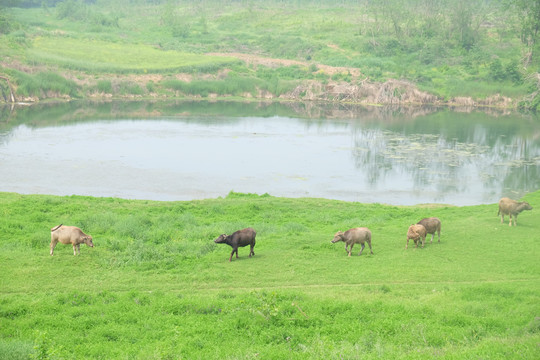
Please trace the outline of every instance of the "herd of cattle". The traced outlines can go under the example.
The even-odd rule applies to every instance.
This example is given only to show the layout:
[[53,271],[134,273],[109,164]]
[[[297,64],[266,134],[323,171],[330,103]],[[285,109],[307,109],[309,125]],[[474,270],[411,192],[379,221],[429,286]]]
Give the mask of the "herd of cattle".
[[[87,246],[94,247],[92,236],[86,234],[77,227],[60,225],[51,229],[51,234],[50,255],[53,255],[54,249],[59,242],[63,244],[72,244],[74,255],[80,254],[80,244],[86,244]],[[232,261],[234,253],[238,259],[238,248],[250,245],[250,250],[249,257],[255,255],[254,250],[256,233],[253,228],[247,228],[237,231],[230,235],[223,234],[213,241],[218,244],[226,244],[232,247],[232,251],[228,262]],[[368,244],[371,254],[373,254],[371,242],[372,233],[367,227],[358,227],[347,230],[346,232],[338,231],[331,242],[334,243],[341,241],[345,242],[345,249],[349,256],[351,256],[353,246],[360,243],[361,249],[359,255],[361,255],[366,243]],[[435,217],[421,219],[417,224],[413,224],[408,228],[406,248],[408,248],[409,239],[413,239],[416,248],[419,242],[424,247],[426,235],[431,233],[431,244],[436,232],[438,236],[438,241],[440,244],[441,221]],[[517,226],[517,217],[523,210],[532,210],[532,207],[526,202],[520,202],[504,197],[499,202],[499,210],[498,214],[501,218],[501,223],[504,223],[504,216],[509,215],[510,219],[509,226],[512,226],[512,219],[514,226]]]

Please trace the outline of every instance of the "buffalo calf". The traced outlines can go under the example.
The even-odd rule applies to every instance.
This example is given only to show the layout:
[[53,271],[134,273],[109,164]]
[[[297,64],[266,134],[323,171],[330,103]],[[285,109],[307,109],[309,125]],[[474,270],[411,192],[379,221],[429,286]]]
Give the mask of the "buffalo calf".
[[422,246],[422,248],[424,247],[426,234],[426,229],[423,225],[419,224],[412,224],[409,228],[407,233],[407,237],[406,250],[408,247],[408,243],[411,238],[414,242],[416,247],[418,246],[418,242],[420,242]]

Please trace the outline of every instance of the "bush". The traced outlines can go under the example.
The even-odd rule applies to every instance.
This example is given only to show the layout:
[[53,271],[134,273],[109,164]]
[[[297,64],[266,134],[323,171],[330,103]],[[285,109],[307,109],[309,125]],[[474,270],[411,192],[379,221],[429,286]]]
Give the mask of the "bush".
[[152,81],[148,81],[150,82],[146,83],[146,87],[147,91],[151,93],[155,93],[156,91],[156,87],[154,82]]
[[497,58],[492,61],[489,65],[488,71],[488,75],[491,80],[499,82],[506,81],[510,81],[517,85],[521,84],[523,81],[523,77],[518,67],[518,62],[514,60],[510,61],[505,65]]
[[518,65],[518,61],[514,60],[505,65],[505,73],[507,78],[515,84],[519,85],[523,83],[523,76],[519,70]]
[[123,95],[129,94],[134,95],[143,95],[144,91],[138,84],[127,81],[123,81],[118,84],[118,93],[122,94]]
[[495,59],[489,64],[489,68],[488,72],[490,79],[491,79],[495,81],[501,81],[505,80],[506,76],[501,62],[499,58]]
[[111,93],[113,92],[112,85],[111,81],[107,80],[99,80],[97,83],[97,89],[99,92],[106,93]]
[[2,9],[2,12],[0,12],[0,34],[7,34],[11,32],[15,27],[16,25],[12,18],[11,18],[5,10],[6,9]]
[[81,3],[71,0],[66,0],[68,1],[61,2],[56,5],[56,17],[59,19],[63,19],[68,18],[66,19],[76,20],[80,21],[86,19],[88,15],[88,11],[85,5]]

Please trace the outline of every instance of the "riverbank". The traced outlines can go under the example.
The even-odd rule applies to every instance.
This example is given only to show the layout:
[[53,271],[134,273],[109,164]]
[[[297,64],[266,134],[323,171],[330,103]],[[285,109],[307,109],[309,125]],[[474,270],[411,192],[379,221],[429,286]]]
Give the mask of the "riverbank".
[[[523,98],[512,98],[498,94],[482,98],[475,98],[468,96],[458,96],[446,99],[419,89],[417,85],[409,81],[390,79],[382,83],[370,81],[367,77],[360,79],[361,75],[356,68],[324,66],[315,66],[314,74],[325,79],[295,80],[282,80],[280,86],[255,78],[228,78],[229,69],[223,69],[214,74],[196,75],[189,73],[151,74],[90,74],[80,71],[66,70],[50,66],[33,68],[19,64],[0,64],[5,74],[11,74],[9,88],[5,86],[0,102],[17,103],[36,103],[47,100],[68,101],[79,99],[104,100],[165,100],[169,99],[282,101],[305,102],[320,102],[342,104],[416,106],[445,106],[453,108],[484,108],[517,109]],[[32,91],[18,90],[21,85],[20,70],[30,74],[51,73],[47,82],[36,78],[35,85],[28,84]],[[274,66],[292,63],[281,60],[232,54],[228,57],[237,57],[247,65],[258,63]],[[351,75],[350,81],[335,81],[330,79],[337,74]],[[295,66],[309,67],[307,63],[294,62]],[[32,83],[31,75],[25,75],[26,81]]]

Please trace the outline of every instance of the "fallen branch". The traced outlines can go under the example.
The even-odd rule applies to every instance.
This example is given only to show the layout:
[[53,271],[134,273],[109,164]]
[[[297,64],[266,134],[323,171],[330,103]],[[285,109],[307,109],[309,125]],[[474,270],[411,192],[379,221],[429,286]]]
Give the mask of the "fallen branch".
[[309,319],[309,317],[297,304],[293,303],[292,302],[292,306],[295,306],[306,319]]

